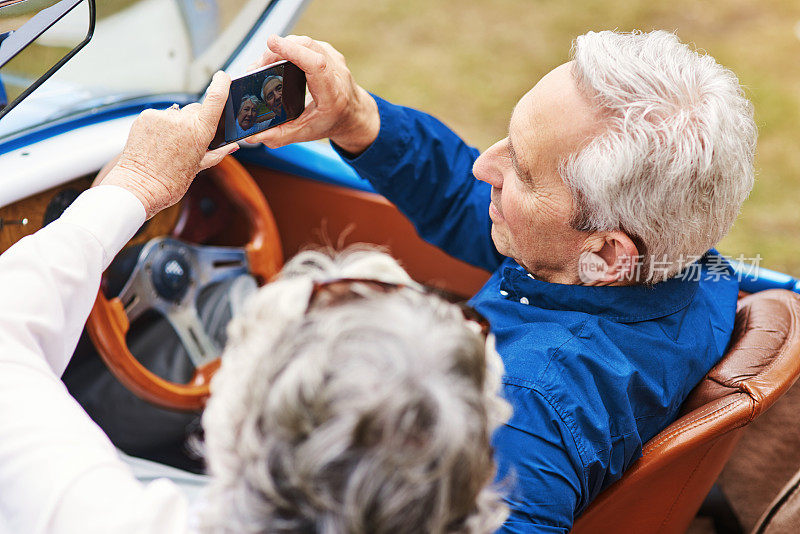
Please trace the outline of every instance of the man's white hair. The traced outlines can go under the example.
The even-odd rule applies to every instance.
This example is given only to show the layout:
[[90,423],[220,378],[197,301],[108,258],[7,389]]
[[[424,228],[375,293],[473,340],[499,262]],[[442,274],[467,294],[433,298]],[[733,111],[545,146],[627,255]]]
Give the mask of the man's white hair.
[[608,127],[578,152],[563,162],[560,171],[575,200],[573,225],[580,230],[599,231],[622,230],[632,237],[644,255],[639,281],[655,283],[673,275],[720,240],[729,231],[754,182],[753,162],[757,135],[752,106],[743,93],[736,76],[707,55],[700,54],[681,43],[675,35],[664,31],[623,33],[604,31],[588,33],[574,40],[572,74],[580,90],[598,106]]
[[262,84],[261,93],[262,97],[266,102],[267,98],[264,92],[268,84],[272,81],[276,80],[282,83],[283,81],[283,77],[279,75],[270,75],[265,78]]
[[437,297],[410,289],[383,294],[362,286],[365,297],[306,312],[314,282],[342,278],[367,278],[417,286],[390,256],[373,250],[353,249],[333,257],[313,250],[301,253],[286,265],[279,279],[259,290],[229,326],[229,339],[203,420],[206,454],[212,479],[200,513],[204,532],[219,533],[317,532],[321,533],[492,532],[501,525],[508,512],[491,486],[495,470],[490,443],[491,432],[508,417],[509,407],[498,395],[502,364],[493,346],[493,336],[486,340],[465,320],[457,307]]

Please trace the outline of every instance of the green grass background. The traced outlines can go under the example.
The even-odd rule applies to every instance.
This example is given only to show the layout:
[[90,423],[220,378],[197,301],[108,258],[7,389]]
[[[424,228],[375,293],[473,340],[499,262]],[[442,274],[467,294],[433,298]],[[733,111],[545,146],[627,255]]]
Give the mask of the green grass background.
[[331,43],[344,54],[357,81],[369,90],[395,102],[420,108],[437,116],[481,150],[505,136],[510,113],[517,100],[549,70],[567,60],[572,38],[589,30],[614,29],[664,29],[677,32],[681,39],[713,55],[719,62],[736,72],[755,106],[759,135],[756,185],[730,235],[719,245],[724,254],[764,257],[760,265],[800,275],[800,108],[800,2],[785,0],[673,0],[668,2],[628,0],[576,1],[554,0],[372,0],[317,0],[309,6],[294,30]]

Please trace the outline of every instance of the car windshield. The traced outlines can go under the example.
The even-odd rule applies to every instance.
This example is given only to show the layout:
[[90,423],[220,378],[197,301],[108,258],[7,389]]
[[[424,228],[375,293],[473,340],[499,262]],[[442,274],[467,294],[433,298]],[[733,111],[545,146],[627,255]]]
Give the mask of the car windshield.
[[[214,72],[223,67],[261,17],[271,0],[96,0],[97,22],[92,41],[54,75],[0,121],[0,139],[40,124],[134,98],[164,94],[198,94],[204,90]],[[43,72],[41,65],[61,57],[86,34],[89,4],[82,3],[3,68],[3,82],[13,100],[14,85],[25,87]],[[13,29],[20,27],[36,11],[4,14],[11,7],[0,12],[0,21]],[[39,8],[56,2],[34,2]]]

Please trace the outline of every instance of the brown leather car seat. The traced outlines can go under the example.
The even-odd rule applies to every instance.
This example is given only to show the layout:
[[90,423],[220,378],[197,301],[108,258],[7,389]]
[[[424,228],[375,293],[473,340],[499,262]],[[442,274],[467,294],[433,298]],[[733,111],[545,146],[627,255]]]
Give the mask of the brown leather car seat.
[[769,290],[742,298],[739,302],[730,349],[720,361],[693,390],[684,405],[681,417],[646,444],[642,456],[620,480],[605,490],[576,521],[572,533],[600,534],[607,533],[684,533],[723,467],[744,428],[774,403],[800,376],[800,295],[784,290]]

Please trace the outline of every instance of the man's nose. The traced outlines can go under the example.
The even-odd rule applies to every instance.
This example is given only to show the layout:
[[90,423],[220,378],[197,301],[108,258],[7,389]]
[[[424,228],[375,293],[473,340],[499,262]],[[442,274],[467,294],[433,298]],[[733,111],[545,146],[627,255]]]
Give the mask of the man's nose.
[[502,188],[503,182],[503,176],[500,156],[505,139],[494,144],[480,155],[473,165],[473,174],[477,179],[488,183],[496,188]]

